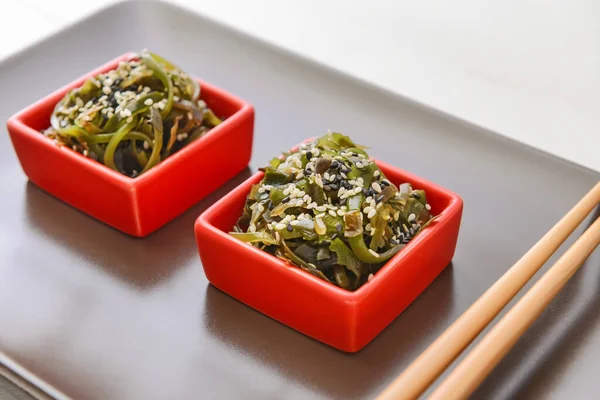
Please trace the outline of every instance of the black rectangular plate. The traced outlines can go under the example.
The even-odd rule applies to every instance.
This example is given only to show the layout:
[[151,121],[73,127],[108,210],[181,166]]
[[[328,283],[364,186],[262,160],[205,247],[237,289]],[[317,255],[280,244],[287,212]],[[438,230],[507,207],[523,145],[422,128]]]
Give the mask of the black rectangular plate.
[[[37,376],[72,397],[89,399],[308,398],[360,399],[374,397],[436,337],[526,251],[599,179],[599,174],[542,153],[282,51],[179,8],[159,2],[117,3],[0,64],[0,115],[3,120],[25,106],[122,53],[150,48],[196,76],[243,97],[257,107],[254,153],[249,169],[156,233],[142,240],[127,237],[53,198],[26,181],[6,134],[0,137],[0,167],[3,191],[0,200],[0,350]],[[463,197],[466,208],[454,262],[405,312],[360,353],[350,356],[321,344],[254,311],[208,285],[197,254],[192,226],[199,213],[276,155],[305,138],[323,133],[328,129],[339,131],[370,147],[371,155],[448,187]],[[600,358],[599,319],[599,254],[594,254],[476,394],[475,398],[584,398],[599,386],[595,372]]]

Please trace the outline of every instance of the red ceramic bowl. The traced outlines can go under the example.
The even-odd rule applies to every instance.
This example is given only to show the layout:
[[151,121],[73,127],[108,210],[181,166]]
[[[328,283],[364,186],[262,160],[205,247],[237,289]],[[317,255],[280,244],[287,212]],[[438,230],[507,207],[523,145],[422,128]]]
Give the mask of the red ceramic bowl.
[[99,220],[129,235],[143,237],[161,227],[243,170],[247,165],[251,155],[254,120],[254,108],[244,101],[208,83],[197,80],[201,86],[201,97],[217,115],[226,117],[223,123],[212,129],[207,134],[166,159],[139,177],[129,178],[68,148],[58,146],[39,132],[49,126],[50,116],[56,104],[69,90],[81,86],[87,78],[116,68],[119,61],[129,58],[130,52],[113,60],[15,114],[6,123],[16,154],[27,177],[36,185],[65,202]]
[[262,172],[257,173],[209,208],[196,220],[195,229],[198,248],[206,276],[213,285],[233,297],[275,319],[305,334],[343,351],[350,352],[359,351],[373,339],[409,305],[438,275],[450,263],[455,250],[463,208],[463,203],[459,196],[435,184],[382,162],[375,161],[389,180],[396,184],[409,182],[416,188],[425,190],[434,214],[438,214],[439,218],[407,244],[405,248],[387,262],[372,280],[354,292],[350,292],[322,280],[265,252],[241,242],[228,234],[241,214],[252,185],[259,182],[263,176]]

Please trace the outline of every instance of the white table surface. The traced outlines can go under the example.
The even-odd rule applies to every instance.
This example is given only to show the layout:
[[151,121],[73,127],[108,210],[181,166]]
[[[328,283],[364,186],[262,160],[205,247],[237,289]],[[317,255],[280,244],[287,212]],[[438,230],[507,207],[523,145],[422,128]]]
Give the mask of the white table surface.
[[[599,172],[600,122],[600,2],[596,0],[505,0],[501,1],[447,0],[174,0],[179,4],[248,33],[390,90]],[[47,1],[25,0],[5,0],[0,6],[0,60],[46,36],[115,1],[111,0],[57,0]]]

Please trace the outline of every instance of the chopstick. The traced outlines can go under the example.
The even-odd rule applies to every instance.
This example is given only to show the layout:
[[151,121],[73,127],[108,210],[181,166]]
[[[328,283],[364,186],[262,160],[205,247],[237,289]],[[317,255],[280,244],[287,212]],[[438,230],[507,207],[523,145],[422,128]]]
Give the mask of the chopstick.
[[378,396],[377,400],[385,400],[414,399],[421,395],[428,387],[494,318],[543,265],[566,239],[598,204],[600,200],[600,181],[524,255],[443,333]]
[[473,349],[438,387],[429,398],[430,400],[463,399],[467,398],[487,376],[543,311],[600,243],[600,218],[598,218],[583,234],[535,284],[506,314]]

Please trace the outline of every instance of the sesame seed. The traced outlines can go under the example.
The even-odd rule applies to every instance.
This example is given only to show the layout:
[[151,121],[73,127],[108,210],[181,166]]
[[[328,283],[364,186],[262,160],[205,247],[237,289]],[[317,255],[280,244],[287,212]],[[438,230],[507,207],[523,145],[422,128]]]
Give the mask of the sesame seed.
[[333,181],[332,182],[336,179],[336,175],[335,174],[331,174],[329,177],[329,181]]
[[370,252],[373,256],[378,258],[379,256],[379,254],[373,250],[371,249],[369,249],[369,254]]
[[372,209],[373,211],[373,207],[368,206],[364,208],[363,211],[365,214],[369,214],[371,211]]
[[150,98],[149,98],[145,100],[144,103],[147,106],[151,106],[153,104],[153,100]]
[[412,213],[407,217],[409,218],[407,218],[409,222],[413,222],[411,221],[415,220],[416,217],[414,213]]
[[304,194],[303,200],[304,202],[309,203],[310,203],[312,199],[311,199],[310,195],[306,194],[305,196]]
[[345,179],[347,179],[347,175],[345,173],[341,172],[340,171],[340,175]]
[[261,187],[258,189],[258,193],[263,193],[265,192],[265,188],[263,187]]
[[292,232],[293,230],[293,226],[290,224],[288,224],[287,227],[288,232]]
[[370,282],[374,277],[374,276],[372,273],[368,275],[368,277],[367,281]]
[[277,232],[275,232],[275,239],[278,241],[282,240],[281,239],[281,237],[279,233]]
[[374,209],[372,209],[368,214],[367,216],[369,219],[374,217],[376,215],[377,211]]
[[325,172],[323,176],[326,180],[329,180],[330,177],[328,172]]
[[326,207],[321,205],[322,206],[319,206],[315,207],[316,210],[320,212],[322,212],[326,211]]
[[181,99],[177,96],[173,96],[173,100],[176,102],[179,102],[180,100]]
[[265,210],[264,206],[260,203],[257,205],[257,209],[261,212],[263,212]]
[[370,196],[365,199],[365,203],[369,203],[373,200],[371,196]]
[[275,227],[277,230],[281,230],[286,229],[286,225],[281,223],[277,223]]
[[364,167],[362,163],[359,161],[358,160],[355,164],[355,165],[358,169],[362,169]]
[[283,192],[284,196],[288,196],[290,193],[290,189],[289,187],[285,189],[284,190]]
[[369,231],[373,228],[372,227],[370,223],[368,223],[365,227],[366,230]]
[[329,210],[329,214],[334,217],[336,216],[336,212],[333,210]]
[[380,172],[379,170],[375,170],[373,174],[374,177],[376,178],[380,176]]
[[399,220],[400,212],[398,211],[396,211],[393,216],[394,220],[397,221]]
[[374,182],[372,183],[372,187],[377,193],[381,193],[382,189],[380,185],[376,182]]
[[107,95],[109,95],[112,91],[110,87],[106,86],[104,86],[102,90],[103,93]]
[[299,224],[299,221],[297,220],[292,220],[290,223],[290,225],[295,226]]
[[341,232],[343,228],[343,225],[341,223],[337,223],[339,224],[336,224],[336,230],[337,232]]
[[337,211],[337,215],[342,216],[346,215],[345,214],[345,211],[340,209],[338,210]]
[[431,206],[428,204],[426,204],[425,207],[428,211],[431,210]]

